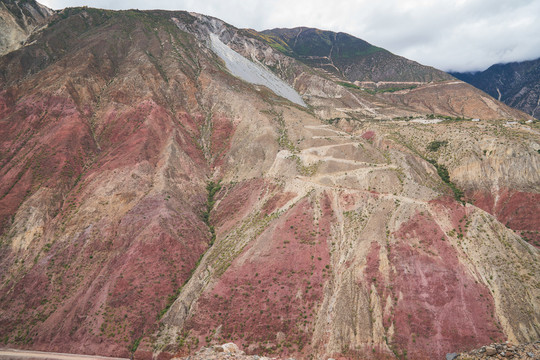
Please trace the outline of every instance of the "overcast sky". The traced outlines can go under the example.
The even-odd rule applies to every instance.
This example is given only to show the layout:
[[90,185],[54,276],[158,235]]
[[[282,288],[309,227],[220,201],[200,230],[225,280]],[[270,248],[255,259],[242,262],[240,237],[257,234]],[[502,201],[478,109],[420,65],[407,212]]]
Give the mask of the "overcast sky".
[[402,56],[443,70],[468,71],[483,70],[493,64],[534,59],[540,57],[540,0],[152,0],[37,0],[45,5],[55,9],[86,5],[92,7],[112,9],[160,9],[193,11],[217,17],[237,27],[261,30],[279,27],[307,26],[327,30],[346,32]]

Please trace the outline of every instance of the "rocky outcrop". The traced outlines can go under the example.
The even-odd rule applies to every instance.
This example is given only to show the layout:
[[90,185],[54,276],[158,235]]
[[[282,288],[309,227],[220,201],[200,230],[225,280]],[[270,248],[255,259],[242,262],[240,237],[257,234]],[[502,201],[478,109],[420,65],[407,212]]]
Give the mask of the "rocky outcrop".
[[[59,59],[19,87],[5,86],[3,91],[1,191],[2,245],[1,269],[2,279],[2,313],[0,329],[11,344],[41,349],[128,356],[129,350],[143,334],[151,330],[170,297],[186,281],[200,256],[207,248],[211,235],[201,216],[201,210],[206,201],[206,177],[209,167],[222,161],[219,154],[227,148],[227,140],[234,131],[233,122],[221,112],[210,113],[194,98],[186,97],[198,86],[215,87],[204,73],[196,77],[193,63],[180,63],[172,57],[172,47],[185,46],[184,57],[197,56],[201,67],[209,58],[196,52],[191,37],[170,45],[170,57],[161,58],[159,38],[145,32],[142,20],[160,22],[159,18],[132,12],[115,19],[122,25],[112,32],[97,33],[82,40],[68,35],[72,30],[95,24],[107,24],[107,13],[103,11],[74,9],[67,15],[68,23],[45,31],[41,36],[55,38],[54,31],[67,31],[63,42],[49,42]],[[2,57],[3,68],[22,65],[21,72],[32,71],[35,63],[19,62],[19,58],[38,50],[32,44],[12,58]],[[162,94],[163,70],[167,72],[171,87]],[[118,42],[108,48],[102,44],[111,36],[120,36]],[[209,134],[204,131],[206,122],[211,120],[215,131]]]
[[[249,29],[238,29],[218,19],[190,12],[172,19],[180,29],[193,34],[202,42],[211,45],[210,34],[218,36],[219,40],[236,52],[251,60],[258,65],[262,65],[273,71],[292,86],[303,96],[303,100],[311,107],[320,118],[331,121],[342,119],[367,120],[389,120],[398,117],[432,114],[456,117],[491,119],[530,119],[527,115],[494,100],[466,83],[454,79],[444,72],[403,59],[379,48],[375,53],[369,50],[375,47],[347,34],[338,34],[305,28],[272,30],[259,33]],[[317,51],[331,51],[326,48],[328,40],[337,41],[336,48],[342,47],[342,52],[357,51],[357,56],[348,56],[336,50],[334,57],[350,63],[342,64],[343,69],[337,72],[330,71],[316,61],[307,60],[317,56],[297,56],[293,50],[285,51],[283,47],[289,42],[293,43],[292,33],[296,34],[298,29],[300,34],[298,44],[311,41],[323,48]],[[366,60],[370,63],[363,71],[364,75],[350,76],[345,73],[356,66],[362,67]],[[384,57],[385,61],[370,58],[376,53]],[[396,69],[401,69],[400,74],[395,74]],[[355,50],[346,50],[347,45]],[[377,75],[374,69],[382,72]]]
[[[417,125],[393,122],[356,130],[357,138],[327,126],[305,125],[301,135],[312,140],[301,143],[296,161],[292,152],[277,157],[269,173],[287,177],[288,161],[299,162],[305,167],[325,159],[314,174],[286,180],[283,189],[237,184],[233,196],[246,189],[252,200],[244,201],[243,220],[239,219],[235,228],[229,226],[202,260],[200,266],[164,319],[165,328],[158,335],[164,340],[189,329],[182,341],[187,349],[204,341],[209,344],[225,340],[239,342],[248,353],[288,356],[307,353],[330,357],[344,354],[355,357],[373,353],[375,358],[409,355],[415,358],[442,357],[456,344],[467,349],[494,339],[535,339],[538,335],[537,319],[529,323],[528,314],[539,314],[534,304],[527,313],[518,314],[513,304],[515,291],[524,294],[535,286],[528,275],[538,271],[535,261],[538,252],[485,212],[471,205],[463,206],[451,199],[439,197],[445,192],[419,154],[425,149],[414,150],[415,140],[424,147],[428,140],[414,138],[425,134],[433,139],[437,134],[476,133],[465,126],[482,128],[474,122]],[[277,197],[275,191],[294,194],[275,214],[276,218],[262,216],[259,206]],[[513,274],[508,265],[517,263],[523,271]],[[328,140],[312,148],[315,137]],[[533,304],[533,297],[527,297],[522,303]],[[386,159],[379,151],[390,148]],[[216,217],[220,212],[221,202],[216,204]],[[307,201],[290,202],[307,196]],[[305,132],[307,127],[313,131],[309,137]],[[401,133],[407,140],[391,135]],[[232,200],[224,196],[224,206]],[[443,155],[439,161],[452,161]],[[525,333],[519,329],[532,329]],[[167,349],[162,343],[158,348]]]
[[509,342],[503,343],[495,343],[464,353],[450,353],[446,355],[446,360],[458,360],[493,359],[515,359],[532,360],[540,358],[540,341],[535,343],[520,344],[515,345]]

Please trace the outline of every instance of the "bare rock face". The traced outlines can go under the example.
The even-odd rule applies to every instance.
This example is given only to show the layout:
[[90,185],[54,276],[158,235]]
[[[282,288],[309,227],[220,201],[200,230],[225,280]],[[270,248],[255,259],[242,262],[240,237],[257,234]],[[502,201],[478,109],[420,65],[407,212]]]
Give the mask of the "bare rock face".
[[50,18],[55,12],[33,0],[8,0],[0,2],[0,56],[17,49],[21,47],[32,33],[41,26],[46,25]]
[[[34,34],[36,42],[0,58],[0,338],[7,346],[139,358],[246,356],[340,358],[443,358],[448,353],[467,351],[495,341],[532,342],[540,336],[539,250],[530,238],[540,230],[538,215],[540,130],[537,123],[519,123],[528,117],[461,83],[426,83],[398,92],[368,91],[276,51],[262,34],[233,27],[213,18],[182,12],[111,11],[76,8],[63,10],[56,22]],[[306,108],[261,85],[255,85],[233,76],[211,45],[211,35],[240,55],[275,74],[301,95]],[[473,115],[481,121],[464,120]]]

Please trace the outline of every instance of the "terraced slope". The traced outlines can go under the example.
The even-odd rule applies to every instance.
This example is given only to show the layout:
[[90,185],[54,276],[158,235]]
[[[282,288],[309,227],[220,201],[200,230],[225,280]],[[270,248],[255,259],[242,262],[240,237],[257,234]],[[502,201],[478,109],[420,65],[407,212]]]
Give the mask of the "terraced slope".
[[[528,342],[540,337],[539,251],[537,246],[540,145],[538,124],[508,124],[499,117],[518,121],[527,117],[463,83],[454,80],[391,93],[376,93],[344,85],[321,71],[273,49],[261,36],[203,15],[180,12],[109,11],[77,8],[63,10],[55,21],[35,35],[35,42],[0,58],[0,340],[8,347],[144,359],[193,354],[204,346],[234,341],[244,352],[284,357],[438,358],[447,352],[471,350],[489,342],[506,340]],[[294,103],[265,87],[235,78],[210,44],[213,36],[234,52],[271,71],[296,90],[308,107]],[[483,119],[478,122],[456,119],[456,115]]]

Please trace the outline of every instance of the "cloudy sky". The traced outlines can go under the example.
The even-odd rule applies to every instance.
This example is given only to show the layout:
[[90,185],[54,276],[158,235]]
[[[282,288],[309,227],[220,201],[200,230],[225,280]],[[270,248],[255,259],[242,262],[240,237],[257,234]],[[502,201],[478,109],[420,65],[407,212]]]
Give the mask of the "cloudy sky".
[[245,27],[261,30],[279,27],[309,26],[327,30],[346,32],[405,57],[445,70],[466,71],[484,70],[492,64],[540,58],[540,0],[152,0],[37,0],[54,9],[86,5],[92,7],[112,9],[161,9],[193,11],[217,17],[237,27]]

